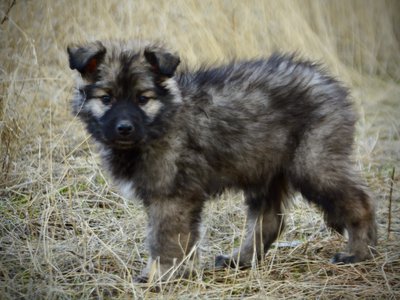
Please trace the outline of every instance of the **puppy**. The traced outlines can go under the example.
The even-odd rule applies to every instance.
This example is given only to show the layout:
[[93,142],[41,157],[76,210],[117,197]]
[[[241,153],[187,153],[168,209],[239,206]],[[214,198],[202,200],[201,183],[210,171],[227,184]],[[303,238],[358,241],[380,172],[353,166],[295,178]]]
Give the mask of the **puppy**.
[[377,244],[374,207],[366,187],[355,170],[351,158],[356,118],[346,90],[341,84],[311,62],[298,60],[294,57],[276,54],[266,59],[238,61],[212,68],[205,67],[195,70],[176,70],[181,61],[178,56],[155,44],[141,44],[133,42],[93,42],[68,48],[70,68],[78,71],[82,79],[73,100],[73,111],[86,125],[88,131],[100,146],[103,163],[115,181],[128,196],[142,199],[148,216],[148,247],[150,254],[148,266],[140,276],[145,281],[153,265],[160,276],[167,274],[192,250],[198,240],[202,209],[206,200],[226,189],[243,190],[247,206],[247,232],[242,244],[231,257],[222,255],[216,258],[217,266],[245,266],[250,264],[253,257],[260,258],[278,236],[283,223],[283,205],[292,191],[297,191],[321,209],[328,225],[339,232],[348,231],[349,239],[346,251],[335,255],[333,261],[347,263],[358,262],[370,257],[369,247]]

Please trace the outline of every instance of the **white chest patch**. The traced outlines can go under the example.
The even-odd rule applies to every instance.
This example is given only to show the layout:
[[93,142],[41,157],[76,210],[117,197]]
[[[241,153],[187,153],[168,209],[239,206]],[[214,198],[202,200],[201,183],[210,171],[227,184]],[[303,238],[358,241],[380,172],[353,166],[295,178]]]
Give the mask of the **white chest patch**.
[[132,200],[136,198],[134,183],[130,181],[119,181],[117,184],[119,190],[121,195],[125,198],[129,200]]

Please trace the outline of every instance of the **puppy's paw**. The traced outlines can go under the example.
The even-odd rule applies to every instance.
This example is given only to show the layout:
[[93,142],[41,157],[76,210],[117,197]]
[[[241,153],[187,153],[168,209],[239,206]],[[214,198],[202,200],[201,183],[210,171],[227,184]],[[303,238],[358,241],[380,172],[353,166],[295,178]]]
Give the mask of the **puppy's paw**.
[[231,257],[226,255],[218,255],[215,259],[215,267],[218,268],[235,268],[238,266],[236,261]]
[[338,254],[337,252],[331,260],[332,263],[339,264],[347,264],[356,263],[360,261],[356,255],[352,255],[347,253],[339,252]]
[[140,276],[136,276],[133,278],[133,282],[136,283],[140,283],[140,284],[144,283],[148,283],[148,278],[147,276],[139,275]]

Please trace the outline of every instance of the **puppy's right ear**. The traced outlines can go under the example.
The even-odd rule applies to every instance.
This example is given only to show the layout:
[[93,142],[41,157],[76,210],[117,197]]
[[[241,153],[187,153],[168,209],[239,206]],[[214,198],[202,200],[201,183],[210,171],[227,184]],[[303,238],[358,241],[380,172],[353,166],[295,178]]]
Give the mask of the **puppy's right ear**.
[[69,57],[69,64],[71,69],[73,70],[75,69],[79,71],[84,79],[89,80],[93,80],[98,68],[98,67],[103,60],[106,53],[106,49],[101,42],[95,42],[85,45],[86,46],[68,47],[67,49]]
[[152,67],[153,71],[158,75],[165,76],[169,78],[173,76],[180,62],[180,58],[176,55],[168,52],[161,48],[154,46],[150,46],[145,48],[144,55],[147,61]]

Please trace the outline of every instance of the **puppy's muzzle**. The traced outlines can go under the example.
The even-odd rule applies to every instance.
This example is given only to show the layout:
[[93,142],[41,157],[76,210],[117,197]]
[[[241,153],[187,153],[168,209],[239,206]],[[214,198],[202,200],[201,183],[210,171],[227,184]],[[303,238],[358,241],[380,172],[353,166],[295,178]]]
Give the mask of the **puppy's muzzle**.
[[132,136],[135,130],[134,126],[130,121],[126,120],[123,120],[119,122],[118,123],[116,126],[116,133],[122,138],[128,138]]

